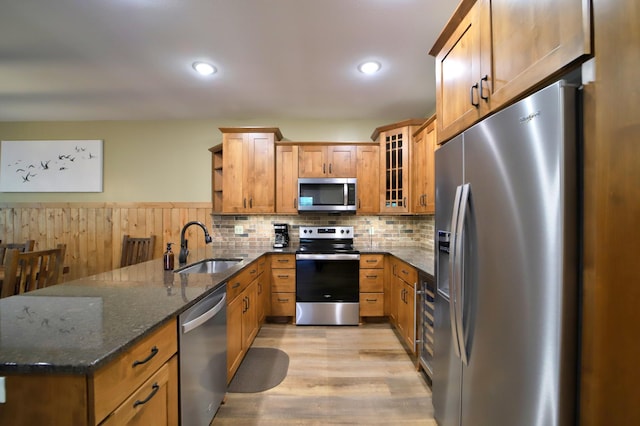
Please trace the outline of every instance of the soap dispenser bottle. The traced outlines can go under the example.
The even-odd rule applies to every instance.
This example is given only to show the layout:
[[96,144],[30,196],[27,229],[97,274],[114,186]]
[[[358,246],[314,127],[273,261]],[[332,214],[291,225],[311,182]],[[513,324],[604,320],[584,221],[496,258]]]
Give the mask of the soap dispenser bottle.
[[163,256],[164,270],[173,270],[174,268],[174,253],[172,252],[171,245],[175,243],[168,242],[170,243],[167,243],[167,248]]

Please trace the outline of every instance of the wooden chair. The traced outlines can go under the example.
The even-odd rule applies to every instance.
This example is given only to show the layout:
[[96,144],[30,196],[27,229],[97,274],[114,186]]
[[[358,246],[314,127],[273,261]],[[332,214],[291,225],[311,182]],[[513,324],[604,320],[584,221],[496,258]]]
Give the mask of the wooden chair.
[[147,238],[133,238],[128,235],[124,235],[122,244],[121,267],[132,265],[150,260],[153,258],[153,253],[155,242],[155,236],[153,235]]
[[4,264],[4,258],[5,254],[8,249],[18,249],[20,252],[33,251],[35,244],[35,240],[26,240],[26,243],[10,243],[0,244],[0,264]]
[[2,298],[23,293],[50,286],[61,282],[63,270],[63,265],[66,248],[66,244],[58,244],[57,248],[44,250],[25,252],[21,252],[17,249],[11,249],[7,250],[4,266],[4,278],[0,295]]

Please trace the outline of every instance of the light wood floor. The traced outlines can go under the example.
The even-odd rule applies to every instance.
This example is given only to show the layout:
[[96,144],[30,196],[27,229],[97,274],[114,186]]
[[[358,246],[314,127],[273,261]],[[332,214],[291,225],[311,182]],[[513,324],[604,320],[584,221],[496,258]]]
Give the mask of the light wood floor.
[[280,385],[265,392],[250,394],[228,393],[225,403],[220,408],[211,425],[346,425],[435,425],[430,389],[403,348],[389,324],[379,323],[351,327],[296,326],[289,324],[264,324],[253,345],[278,348],[286,352],[290,359],[288,375]]

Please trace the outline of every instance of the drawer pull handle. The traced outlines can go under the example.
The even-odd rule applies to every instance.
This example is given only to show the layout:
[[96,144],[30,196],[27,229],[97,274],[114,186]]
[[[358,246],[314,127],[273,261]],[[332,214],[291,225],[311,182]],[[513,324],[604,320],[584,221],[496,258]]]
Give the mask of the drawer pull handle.
[[152,385],[152,390],[150,394],[143,400],[136,400],[133,405],[134,408],[138,406],[138,405],[142,405],[146,403],[153,398],[153,397],[158,391],[160,387],[157,383],[157,382]]
[[238,288],[241,284],[240,282],[236,282],[232,287],[234,289]]
[[155,346],[153,347],[152,347],[150,355],[144,359],[140,361],[138,360],[134,361],[132,367],[136,367],[138,365],[144,364],[151,360],[159,351],[157,347]]
[[278,259],[277,261],[281,263],[288,263],[289,261],[289,259]]
[[287,299],[284,299],[278,298],[278,301],[281,302],[287,302],[289,301],[288,297]]
[[377,302],[377,299],[366,299],[367,302],[373,302],[371,303],[376,302]]
[[377,275],[366,275],[366,278],[369,279],[376,279],[377,277]]
[[375,263],[378,261],[375,259],[369,259],[365,261],[368,263]]
[[278,275],[278,278],[280,278],[284,279],[289,278],[289,275]]

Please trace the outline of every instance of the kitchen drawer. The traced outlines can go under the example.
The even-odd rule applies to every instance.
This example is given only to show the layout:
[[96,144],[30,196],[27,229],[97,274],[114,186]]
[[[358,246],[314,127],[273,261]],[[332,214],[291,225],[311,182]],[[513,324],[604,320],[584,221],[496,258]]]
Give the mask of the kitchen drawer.
[[172,360],[166,363],[128,398],[103,422],[100,426],[115,426],[129,424],[135,424],[158,425],[169,425],[178,421],[177,410],[178,401],[171,401],[173,394],[171,387],[177,385],[171,382],[170,376],[177,377],[177,355]]
[[267,262],[267,258],[266,256],[262,256],[256,261],[258,268],[258,275],[260,275],[265,272]]
[[258,276],[258,262],[253,262],[237,274],[230,279],[227,284],[227,303],[231,302],[237,296]]
[[394,274],[399,277],[405,282],[414,288],[416,286],[418,274],[417,270],[413,267],[409,265],[404,262],[399,261],[396,263],[396,267],[394,271]]
[[271,254],[271,268],[295,268],[295,254]]
[[360,269],[359,279],[360,283],[360,292],[369,292],[367,293],[383,292],[384,278],[384,271],[381,269]]
[[271,292],[280,292],[284,293],[291,292],[295,292],[295,284],[296,280],[295,269],[272,269]]
[[175,320],[169,322],[131,348],[110,364],[96,372],[92,379],[93,401],[96,422],[99,422],[115,409],[138,388],[177,352],[177,326]]
[[272,295],[271,316],[295,316],[295,293],[277,293],[273,292]]
[[360,259],[360,268],[364,269],[365,268],[380,268],[380,269],[384,268],[384,254],[361,254]]
[[360,293],[360,311],[359,315],[362,317],[371,316],[384,316],[384,293]]

